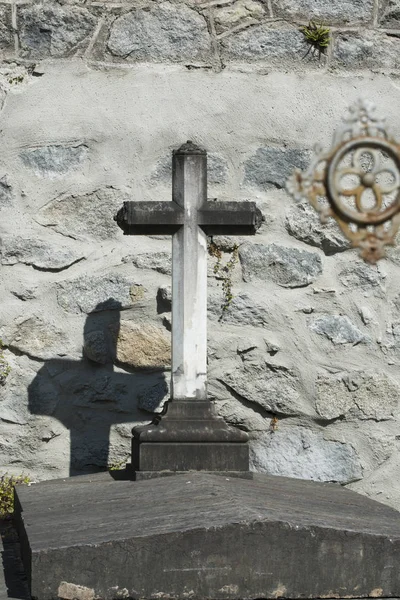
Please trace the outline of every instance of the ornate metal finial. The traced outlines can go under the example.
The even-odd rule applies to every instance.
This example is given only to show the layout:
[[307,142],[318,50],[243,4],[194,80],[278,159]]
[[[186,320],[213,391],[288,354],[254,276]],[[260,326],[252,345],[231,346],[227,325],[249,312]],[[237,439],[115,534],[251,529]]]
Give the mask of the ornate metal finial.
[[400,221],[400,145],[392,138],[384,124],[384,120],[375,116],[375,107],[371,102],[360,100],[350,108],[349,116],[335,134],[332,147],[327,153],[319,147],[315,147],[315,155],[308,169],[304,172],[297,169],[287,183],[287,190],[297,200],[307,199],[320,214],[321,222],[326,222],[329,217],[333,217],[353,246],[362,248],[361,255],[369,263],[375,263],[385,255],[384,245],[394,245]]

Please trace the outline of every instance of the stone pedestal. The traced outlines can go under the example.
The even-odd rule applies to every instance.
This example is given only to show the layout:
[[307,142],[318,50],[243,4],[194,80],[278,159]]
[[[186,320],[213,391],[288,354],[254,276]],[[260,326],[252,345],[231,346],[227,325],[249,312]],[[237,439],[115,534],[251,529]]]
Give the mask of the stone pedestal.
[[248,435],[243,431],[229,427],[222,418],[214,415],[210,402],[196,400],[170,402],[167,406],[167,414],[150,426],[133,428],[132,463],[137,480],[150,478],[160,475],[172,474],[176,472],[197,471],[216,472],[243,475],[249,472]]

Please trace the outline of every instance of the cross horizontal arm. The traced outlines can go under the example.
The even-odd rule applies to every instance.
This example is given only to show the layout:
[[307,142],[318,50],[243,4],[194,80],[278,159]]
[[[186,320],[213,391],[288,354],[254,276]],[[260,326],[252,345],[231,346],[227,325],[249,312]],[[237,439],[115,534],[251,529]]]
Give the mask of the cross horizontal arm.
[[[129,201],[124,203],[115,217],[116,222],[126,235],[174,234],[184,223],[184,211],[176,202]],[[263,215],[254,202],[210,201],[202,205],[198,212],[198,223],[207,235],[254,235],[261,225]]]
[[158,202],[148,201],[142,201],[138,202],[132,201],[126,201],[118,212],[114,219],[126,235],[136,234],[141,235],[164,234],[173,234],[183,225],[184,219],[184,214],[182,209],[174,202],[168,202],[162,201]]
[[209,201],[199,209],[198,223],[207,235],[254,235],[261,225],[262,221],[262,214],[254,202],[240,202],[226,201],[222,202],[214,201]]

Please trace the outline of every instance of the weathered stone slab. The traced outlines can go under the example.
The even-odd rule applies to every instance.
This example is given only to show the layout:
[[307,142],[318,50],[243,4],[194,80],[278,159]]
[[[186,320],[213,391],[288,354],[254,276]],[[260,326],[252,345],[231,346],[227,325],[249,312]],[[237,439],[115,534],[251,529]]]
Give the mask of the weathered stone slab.
[[[293,598],[395,596],[400,594],[400,572],[396,567],[400,550],[400,521],[398,512],[334,484],[320,483],[254,474],[254,480],[243,480],[198,473],[137,482],[112,481],[96,477],[54,481],[17,489],[17,505],[23,508],[18,518],[26,570],[30,573],[32,595],[42,600],[54,600],[65,588],[93,590],[95,597],[110,600],[120,597],[185,599],[190,589],[198,600],[223,597],[229,600],[284,597]],[[108,566],[93,570],[92,564]]]
[[349,444],[324,439],[322,433],[313,432],[306,428],[298,426],[294,427],[278,427],[276,431],[265,432],[250,444],[250,463],[255,470],[273,475],[279,474],[284,476],[319,481],[327,481],[345,483],[362,478],[362,471],[360,461],[353,447]]
[[171,345],[170,336],[164,328],[161,328],[149,323],[142,323],[138,324],[127,321],[121,321],[121,324],[109,326],[115,341],[116,351],[116,361],[122,364],[135,369],[154,370],[164,370],[170,368],[171,360]]
[[367,336],[362,333],[351,321],[347,316],[337,315],[331,315],[325,314],[318,317],[309,323],[309,328],[317,334],[327,337],[334,345],[343,344],[353,344],[364,343],[368,341]]
[[295,168],[306,169],[310,161],[311,155],[310,151],[302,149],[278,147],[260,147],[254,155],[248,158],[244,166],[245,172],[245,182],[256,186],[262,189],[269,189],[275,187],[279,189],[284,188],[287,180],[293,172]]
[[399,28],[400,24],[400,4],[399,0],[387,0],[386,2],[382,1],[380,4],[379,19],[381,25],[385,27],[395,28]]
[[114,215],[122,202],[129,199],[127,191],[110,186],[106,186],[87,194],[60,197],[53,200],[44,206],[39,212],[36,218],[39,223],[52,228],[63,235],[77,239],[102,241],[120,235],[119,229],[113,220]]
[[82,7],[46,3],[20,7],[18,16],[20,45],[24,56],[33,58],[56,57],[65,57],[75,53],[77,49],[88,44],[97,20],[87,9]]
[[224,62],[261,62],[275,66],[281,66],[284,64],[300,63],[303,55],[307,48],[302,33],[293,28],[272,29],[263,24],[248,28],[232,35],[225,37],[220,40],[222,58]]
[[337,225],[331,218],[327,224],[322,224],[318,215],[308,202],[302,202],[290,208],[286,217],[285,225],[287,232],[295,238],[308,244],[322,249],[325,254],[329,256],[346,250],[350,247],[350,243],[343,235]]
[[20,153],[20,158],[25,166],[32,169],[37,176],[50,179],[63,177],[68,173],[79,168],[85,160],[88,154],[88,147],[84,144],[79,144],[75,145],[50,145],[37,148],[31,148],[24,150]]
[[96,312],[104,310],[114,310],[128,308],[132,307],[139,299],[143,298],[145,291],[141,285],[132,284],[132,282],[125,277],[118,274],[112,275],[85,277],[81,277],[77,279],[64,281],[57,284],[57,299],[60,306],[69,312],[78,313],[87,313]]
[[348,32],[338,34],[335,39],[333,54],[333,65],[350,69],[398,69],[400,66],[400,40],[394,37],[383,34],[370,31],[363,33]]
[[127,13],[116,20],[112,26],[107,46],[112,55],[133,61],[146,60],[159,62],[167,60],[178,62],[189,60],[201,60],[209,58],[211,46],[206,22],[203,16],[183,4],[176,4],[168,2],[160,2],[152,11],[138,10]]
[[1,264],[6,265],[12,265],[21,263],[32,266],[38,270],[60,271],[65,269],[84,258],[84,255],[64,246],[55,246],[45,241],[35,238],[29,238],[18,236],[13,237],[6,236],[0,240],[0,256]]
[[295,19],[324,21],[330,23],[347,23],[353,25],[359,23],[367,23],[372,21],[374,4],[373,0],[336,0],[333,2],[330,0],[272,0],[272,7],[275,15],[285,18]]
[[239,250],[239,256],[243,271],[243,279],[247,282],[255,280],[270,280],[283,287],[290,288],[304,287],[315,281],[318,276],[322,273],[322,265],[320,256],[315,253],[295,248],[285,247],[275,244],[268,245],[247,243],[241,246]]

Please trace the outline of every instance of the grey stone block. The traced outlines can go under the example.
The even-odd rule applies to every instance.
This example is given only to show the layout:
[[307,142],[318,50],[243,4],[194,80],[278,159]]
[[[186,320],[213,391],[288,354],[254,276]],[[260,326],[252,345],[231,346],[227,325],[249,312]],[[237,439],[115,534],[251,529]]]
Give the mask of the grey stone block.
[[250,444],[250,460],[254,470],[270,474],[319,481],[327,481],[345,483],[362,478],[362,470],[359,458],[350,444],[325,440],[321,434],[302,427],[285,427],[281,426],[274,432],[267,432]]
[[267,245],[259,244],[252,244],[248,243],[241,246],[239,250],[239,256],[243,271],[243,279],[247,282],[255,280],[272,281],[280,286],[289,288],[304,287],[315,281],[322,272],[322,264],[320,256],[318,254],[293,248],[285,247],[274,244]]
[[88,44],[95,27],[97,19],[84,7],[54,4],[46,2],[19,7],[18,16],[18,25],[21,50],[24,56],[31,58],[62,57],[69,56]]
[[11,6],[2,4],[0,7],[0,49],[4,51],[5,50],[14,50],[14,35],[12,23],[11,10]]
[[120,230],[112,218],[124,201],[128,200],[129,196],[127,190],[106,186],[87,194],[63,195],[52,200],[39,211],[36,218],[39,223],[69,237],[73,236],[76,239],[101,241],[120,236]]
[[240,293],[234,296],[226,310],[221,309],[224,302],[222,292],[220,294],[212,293],[208,295],[208,317],[212,320],[217,320],[225,323],[229,323],[243,326],[245,325],[266,327],[271,321],[271,316],[267,304],[253,298],[245,293]]
[[47,322],[40,318],[32,316],[27,318],[16,325],[10,325],[4,336],[5,341],[12,349],[37,359],[45,360],[53,358],[55,356],[65,356],[70,348],[70,342],[66,334],[60,329],[51,323]]
[[293,64],[301,64],[301,60],[308,47],[304,40],[303,34],[295,29],[273,29],[264,24],[254,26],[220,39],[221,55],[223,62],[227,63],[232,61],[237,62],[262,62],[270,65],[282,67],[282,65]]
[[106,275],[104,276],[88,276],[57,283],[57,298],[58,304],[68,312],[79,313],[89,313],[107,310],[117,310],[132,307],[144,294],[144,289],[142,286],[133,284],[130,280],[120,275]]
[[322,224],[318,215],[308,202],[301,202],[289,210],[285,221],[285,225],[287,232],[295,238],[308,244],[322,249],[325,254],[329,256],[342,252],[350,248],[350,243],[342,234],[336,222],[334,222],[331,218],[327,224]]
[[340,68],[357,69],[388,70],[400,68],[400,40],[394,37],[390,37],[384,34],[371,31],[363,33],[357,33],[351,32],[341,33],[335,36],[332,65]]
[[30,265],[39,270],[55,271],[61,271],[69,267],[79,261],[85,258],[84,254],[78,252],[68,247],[57,245],[53,245],[46,241],[35,238],[24,238],[20,236],[11,237],[7,236],[1,239],[0,246],[1,265],[13,265],[19,263]]
[[335,315],[330,315],[326,314],[315,319],[309,323],[309,328],[317,334],[325,336],[336,345],[341,344],[353,344],[364,343],[368,341],[367,336],[362,333],[350,320],[347,316]]
[[372,22],[374,4],[373,0],[272,0],[272,7],[274,15],[289,19],[306,21],[311,20],[321,21],[327,24],[343,24],[347,23],[352,26],[359,23],[368,23]]
[[384,297],[385,293],[384,282],[382,275],[377,266],[372,266],[360,261],[354,263],[350,263],[340,270],[338,277],[339,280],[344,287],[354,290],[364,290],[369,293],[379,297]]
[[263,147],[258,149],[256,153],[246,161],[244,166],[245,174],[245,183],[249,183],[262,189],[277,188],[284,188],[288,179],[296,168],[305,169],[308,167],[311,157],[311,152],[307,150],[279,147]]
[[392,28],[396,29],[400,27],[400,0],[380,0],[379,5],[379,22],[383,27]]
[[156,252],[152,253],[145,253],[127,257],[123,259],[123,262],[132,262],[132,264],[138,268],[145,269],[149,269],[154,270],[160,273],[170,275],[172,271],[172,257],[171,252]]
[[237,0],[227,5],[216,6],[213,13],[217,34],[239,26],[251,25],[262,19],[267,14],[268,16],[268,9],[266,5],[263,1],[245,0]]
[[162,2],[155,6],[154,10],[137,10],[126,14],[116,19],[111,28],[107,46],[112,55],[132,61],[152,61],[159,62],[168,61],[177,62],[203,60],[209,60],[211,51],[210,38],[205,19],[199,13],[183,4],[175,4],[168,2]]
[[53,145],[45,146],[38,148],[32,148],[25,150],[20,153],[20,157],[24,165],[33,170],[37,176],[45,178],[52,178],[63,177],[68,173],[81,167],[87,158],[88,154],[88,147],[84,144],[79,144],[75,146]]
[[10,206],[13,204],[13,200],[14,196],[11,184],[9,182],[7,176],[3,176],[0,180],[0,209],[3,207]]
[[367,372],[362,371],[347,373],[341,376],[319,376],[316,383],[316,410],[321,417],[328,420],[343,417],[350,419],[381,421],[391,420],[399,403],[400,392],[399,385],[384,372]]
[[227,372],[217,378],[226,386],[229,392],[261,407],[269,413],[291,416],[304,414],[304,405],[300,393],[300,383],[295,372],[279,364],[267,364],[264,358],[259,361],[247,364]]

